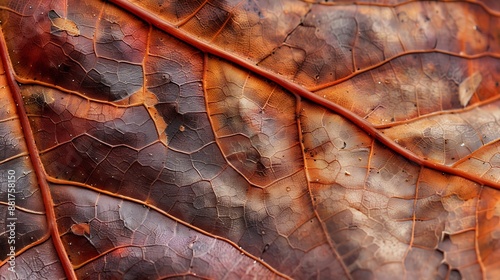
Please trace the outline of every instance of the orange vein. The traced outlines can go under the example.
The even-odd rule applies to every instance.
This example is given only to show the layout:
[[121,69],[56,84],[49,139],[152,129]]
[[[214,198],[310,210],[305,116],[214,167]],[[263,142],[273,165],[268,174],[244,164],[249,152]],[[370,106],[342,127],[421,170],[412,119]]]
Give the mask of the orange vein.
[[[316,208],[316,202],[314,201],[313,192],[311,186],[311,180],[309,172],[304,172],[305,174],[307,184],[307,188],[309,196],[309,200],[311,203],[311,209],[321,228],[326,240],[328,244],[331,249],[332,253],[337,259],[344,272],[347,279],[352,279],[348,268],[345,263],[345,262],[339,253],[331,237],[328,233],[328,231],[324,221],[321,218]],[[298,133],[298,140],[301,147],[301,152],[303,156],[303,162],[305,170],[306,171],[308,167],[307,164],[307,159],[305,153],[304,137],[302,128],[301,119],[300,117],[296,117],[296,121]],[[296,94],[296,112],[296,116],[302,116],[301,115],[302,105],[300,96]]]
[[479,222],[479,215],[478,217],[479,212],[478,208],[480,207],[480,202],[483,195],[484,188],[482,187],[479,192],[476,203],[475,216],[475,226],[474,233],[475,237],[474,242],[474,246],[475,252],[477,256],[479,266],[484,277],[486,270],[483,258],[482,256],[479,242],[480,238]]
[[485,57],[490,57],[500,59],[500,54],[491,52],[485,52],[477,54],[460,54],[453,52],[444,50],[434,49],[430,49],[426,50],[415,50],[405,51],[388,58],[359,70],[354,70],[352,73],[345,76],[337,79],[333,81],[324,83],[319,85],[308,87],[307,90],[314,92],[331,87],[338,84],[342,83],[354,77],[359,75],[370,71],[380,67],[402,57],[407,56],[414,54],[442,54],[450,56],[468,59],[477,59]]
[[219,236],[192,225],[188,222],[182,220],[174,216],[165,210],[159,207],[141,200],[132,197],[110,192],[93,186],[87,185],[83,183],[56,178],[48,176],[47,179],[50,183],[61,185],[70,185],[76,187],[80,187],[97,192],[97,193],[102,194],[119,199],[136,203],[140,205],[146,206],[154,210],[179,224],[205,235],[213,238],[227,243],[248,257],[259,263],[274,273],[278,276],[287,279],[291,279],[290,277],[278,271],[274,268],[264,261],[242,249],[238,244],[234,242],[229,239]]
[[382,133],[370,123],[359,116],[338,104],[317,95],[305,88],[277,74],[258,66],[250,60],[239,57],[220,48],[189,34],[170,23],[163,20],[153,13],[141,7],[135,5],[125,0],[109,0],[113,3],[132,13],[174,37],[201,50],[202,51],[220,57],[247,69],[278,84],[288,90],[302,97],[331,110],[347,119],[356,125],[361,129],[390,149],[407,159],[425,167],[465,178],[500,190],[500,183],[491,181],[476,175],[425,159],[418,156],[414,153],[404,148]]
[[25,109],[19,86],[16,81],[14,75],[14,71],[8,55],[8,51],[2,30],[0,28],[0,54],[2,63],[4,64],[8,85],[11,89],[13,98],[16,104],[17,111],[24,135],[31,162],[34,171],[38,180],[39,186],[44,203],[48,227],[53,243],[66,275],[68,279],[77,279],[77,278],[60,237],[58,229],[56,225],[56,219],[55,212],[52,206],[53,202],[48,184],[46,180],[46,174],[43,166],[35,143],[34,138]]

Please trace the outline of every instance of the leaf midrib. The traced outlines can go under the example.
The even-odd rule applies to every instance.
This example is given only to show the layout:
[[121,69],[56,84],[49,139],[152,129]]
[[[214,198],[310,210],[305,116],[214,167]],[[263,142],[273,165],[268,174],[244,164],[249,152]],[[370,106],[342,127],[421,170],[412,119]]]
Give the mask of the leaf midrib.
[[[380,131],[375,126],[359,116],[338,104],[326,99],[295,83],[277,74],[255,64],[251,61],[242,58],[223,50],[184,31],[178,27],[160,18],[151,12],[143,8],[133,4],[125,0],[110,0],[110,2],[135,15],[154,26],[174,37],[206,53],[219,57],[237,65],[269,80],[274,82],[295,95],[298,103],[303,98],[320,105],[336,113],[350,121],[370,136],[376,139],[382,144],[399,155],[419,165],[438,171],[462,177],[483,185],[487,185],[495,189],[500,189],[500,182],[496,182],[473,174],[420,157],[411,151],[401,146],[385,135]],[[403,55],[410,53],[435,52],[441,52],[458,56],[457,54],[436,50],[424,50],[420,51],[405,52]],[[484,56],[492,56],[500,58],[500,54],[487,53],[471,56],[473,58]],[[480,6],[492,14],[494,12],[483,5]],[[381,63],[384,64],[395,58],[391,58]],[[359,70],[356,75],[363,72]]]

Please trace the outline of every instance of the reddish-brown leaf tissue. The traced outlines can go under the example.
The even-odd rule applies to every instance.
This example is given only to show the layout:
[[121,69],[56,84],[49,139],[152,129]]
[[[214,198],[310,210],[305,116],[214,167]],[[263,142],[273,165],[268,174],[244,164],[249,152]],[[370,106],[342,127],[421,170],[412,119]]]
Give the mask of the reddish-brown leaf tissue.
[[344,1],[276,0],[137,1],[133,0],[52,1],[0,0],[0,104],[0,279],[152,279],[179,278],[225,279],[310,279],[491,279],[500,276],[500,5],[497,0],[425,1],[381,0]]

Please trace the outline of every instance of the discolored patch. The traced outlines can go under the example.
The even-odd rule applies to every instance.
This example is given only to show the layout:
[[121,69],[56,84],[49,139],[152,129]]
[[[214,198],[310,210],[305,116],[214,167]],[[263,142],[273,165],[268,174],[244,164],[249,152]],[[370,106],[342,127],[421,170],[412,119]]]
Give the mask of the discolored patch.
[[459,100],[461,105],[465,107],[466,107],[474,93],[475,93],[482,81],[482,77],[481,73],[477,72],[475,72],[460,83],[459,88]]
[[48,12],[48,16],[50,20],[52,25],[51,28],[51,33],[54,34],[59,34],[59,32],[65,32],[69,35],[71,36],[75,36],[75,37],[80,35],[80,31],[77,25],[74,21],[70,20],[69,19],[60,17],[53,9]]
[[73,224],[71,227],[71,232],[74,234],[79,236],[90,235],[90,225],[87,223],[80,223],[78,224]]

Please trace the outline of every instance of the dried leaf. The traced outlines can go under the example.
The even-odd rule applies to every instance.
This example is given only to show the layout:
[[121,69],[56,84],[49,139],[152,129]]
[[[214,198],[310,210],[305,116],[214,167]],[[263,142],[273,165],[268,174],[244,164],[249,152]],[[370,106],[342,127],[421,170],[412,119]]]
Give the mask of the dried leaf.
[[154,279],[179,278],[236,279],[312,278],[331,279],[492,279],[499,275],[500,245],[500,63],[500,4],[493,0],[463,1],[410,1],[386,0],[338,1],[261,0],[245,1],[81,1],[71,0],[37,1],[0,1],[0,104],[0,216],[0,275],[7,279]]

